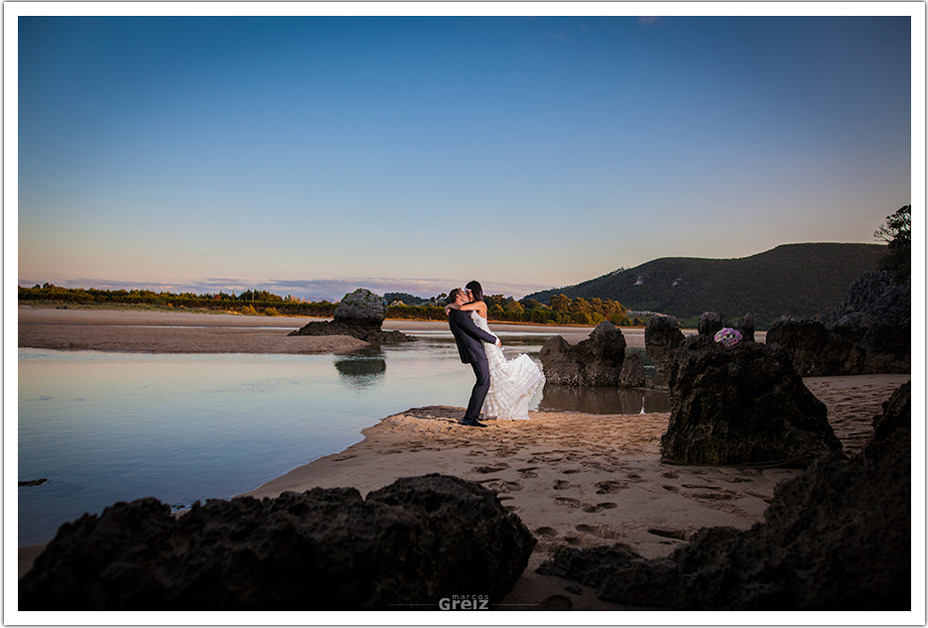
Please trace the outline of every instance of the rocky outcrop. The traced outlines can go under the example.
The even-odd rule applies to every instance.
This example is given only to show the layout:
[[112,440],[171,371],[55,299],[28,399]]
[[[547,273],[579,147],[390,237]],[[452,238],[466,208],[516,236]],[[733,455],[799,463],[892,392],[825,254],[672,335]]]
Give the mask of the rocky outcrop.
[[734,328],[739,330],[742,334],[744,342],[755,342],[755,321],[754,317],[751,313],[747,313],[735,322]]
[[875,420],[875,434],[862,453],[849,461],[838,455],[823,457],[797,478],[780,483],[762,522],[743,532],[732,528],[705,528],[696,533],[689,543],[665,558],[645,559],[624,546],[599,547],[580,550],[564,547],[538,569],[540,573],[572,579],[597,589],[600,599],[634,606],[697,610],[828,610],[899,611],[910,610],[911,528],[910,384],[904,385],[884,405],[884,413]]
[[300,329],[290,333],[289,336],[313,336],[346,335],[355,337],[374,344],[386,344],[406,342],[416,339],[397,331],[383,331],[381,328],[386,316],[386,308],[378,296],[368,290],[358,289],[344,297],[336,307],[332,321],[312,321]]
[[588,338],[572,346],[562,336],[554,336],[547,341],[539,353],[546,381],[552,384],[576,386],[618,386],[625,356],[626,342],[621,330],[608,321],[603,321],[591,332]]
[[63,526],[19,584],[20,610],[356,610],[437,609],[441,599],[463,594],[498,603],[523,571],[536,541],[518,518],[504,509],[494,494],[475,482],[436,474],[402,479],[363,498],[355,488],[315,489],[300,494],[286,493],[275,499],[236,498],[230,501],[210,500],[175,520],[169,506],[151,498],[109,506],[100,516],[88,515]]
[[660,371],[668,371],[676,359],[679,351],[685,341],[685,337],[676,318],[668,316],[654,316],[648,320],[645,330],[645,343],[648,356]]
[[624,360],[619,377],[619,387],[642,387],[646,386],[646,380],[642,358],[640,352],[631,352]]
[[680,463],[722,465],[740,464],[790,466],[804,466],[810,460],[827,453],[841,451],[842,447],[827,420],[827,409],[803,384],[785,354],[759,343],[740,343],[727,348],[702,335],[688,338],[670,372],[671,414],[668,430],[661,438],[661,455],[664,460]]
[[700,317],[698,322],[697,329],[699,335],[712,337],[723,328],[729,326],[728,322],[721,317],[717,312],[704,312]]
[[781,317],[767,333],[766,342],[783,348],[789,355],[797,371],[804,376],[847,375],[882,373],[908,373],[911,369],[911,300],[909,283],[901,284],[895,282],[896,274],[888,271],[872,271],[866,273],[852,283],[841,306],[828,316],[811,319]]

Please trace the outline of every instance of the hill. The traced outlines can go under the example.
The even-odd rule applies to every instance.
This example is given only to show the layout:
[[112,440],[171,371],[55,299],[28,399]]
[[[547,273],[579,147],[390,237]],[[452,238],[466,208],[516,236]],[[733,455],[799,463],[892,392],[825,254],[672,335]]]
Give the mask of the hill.
[[879,260],[886,252],[885,245],[848,243],[805,243],[781,245],[768,251],[744,258],[731,259],[679,258],[660,258],[629,269],[622,269],[573,286],[539,292],[526,296],[547,303],[553,295],[562,293],[569,297],[606,298],[618,301],[630,310],[659,312],[673,315],[691,324],[705,311],[715,311],[733,320],[748,312],[754,315],[758,328],[767,328],[783,314],[807,317],[828,313],[840,304],[850,283],[865,271],[877,269]]

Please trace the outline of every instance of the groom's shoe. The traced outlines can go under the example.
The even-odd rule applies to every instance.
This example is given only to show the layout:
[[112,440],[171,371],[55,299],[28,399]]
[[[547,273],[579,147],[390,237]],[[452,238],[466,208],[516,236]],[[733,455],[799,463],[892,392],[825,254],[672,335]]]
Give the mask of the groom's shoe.
[[476,420],[472,419],[465,419],[460,423],[465,426],[483,427],[487,427],[486,425]]

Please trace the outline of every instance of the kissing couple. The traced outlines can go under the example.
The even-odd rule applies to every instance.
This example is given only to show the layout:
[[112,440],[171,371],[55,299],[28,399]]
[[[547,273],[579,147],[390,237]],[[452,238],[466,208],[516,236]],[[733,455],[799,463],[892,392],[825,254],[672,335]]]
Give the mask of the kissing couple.
[[448,296],[451,301],[445,310],[462,362],[472,366],[476,379],[462,423],[467,426],[487,427],[479,421],[481,409],[485,409],[485,417],[511,420],[528,418],[528,403],[545,379],[540,369],[527,355],[522,354],[510,360],[505,359],[499,338],[490,331],[487,320],[487,310],[482,287],[478,281],[470,281],[463,290],[455,287]]

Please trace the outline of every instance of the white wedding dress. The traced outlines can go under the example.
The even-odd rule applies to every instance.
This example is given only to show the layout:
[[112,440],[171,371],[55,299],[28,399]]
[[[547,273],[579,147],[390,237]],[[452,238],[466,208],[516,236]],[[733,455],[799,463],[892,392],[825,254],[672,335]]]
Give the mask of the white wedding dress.
[[[510,360],[506,359],[501,348],[489,343],[481,341],[487,355],[490,374],[490,387],[483,406],[483,412],[489,418],[508,420],[528,419],[528,405],[539,385],[543,384],[545,380],[543,373],[528,355],[521,354]],[[474,322],[480,329],[492,334],[486,319],[480,316],[475,310],[470,313]]]

